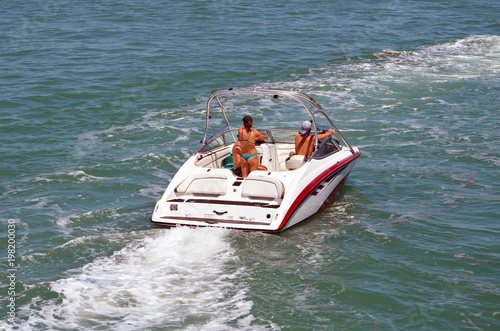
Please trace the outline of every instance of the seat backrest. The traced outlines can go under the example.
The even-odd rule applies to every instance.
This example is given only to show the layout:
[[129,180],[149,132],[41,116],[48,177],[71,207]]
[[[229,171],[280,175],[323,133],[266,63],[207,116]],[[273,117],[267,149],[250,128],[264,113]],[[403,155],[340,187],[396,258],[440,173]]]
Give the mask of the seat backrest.
[[282,199],[284,195],[284,187],[281,181],[273,177],[257,177],[247,177],[243,182],[241,196],[252,199],[262,199],[269,200]]
[[227,191],[228,184],[228,180],[225,174],[219,173],[207,172],[192,175],[188,177],[177,186],[174,191],[177,193],[199,195],[214,196],[225,195]]
[[292,170],[298,169],[299,168],[305,163],[306,159],[307,158],[303,155],[296,155],[296,154],[286,159],[285,164],[287,169]]

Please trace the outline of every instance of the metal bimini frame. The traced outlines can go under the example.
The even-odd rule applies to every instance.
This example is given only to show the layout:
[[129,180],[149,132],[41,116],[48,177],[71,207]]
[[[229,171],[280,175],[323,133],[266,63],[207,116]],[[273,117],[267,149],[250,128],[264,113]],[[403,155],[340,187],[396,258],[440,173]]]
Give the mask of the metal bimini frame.
[[[223,104],[219,97],[224,94],[253,95],[269,95],[276,99],[280,96],[292,99],[301,104],[307,111],[311,118],[315,134],[315,145],[317,149],[319,144],[318,137],[318,132],[315,117],[316,114],[322,114],[332,126],[339,135],[343,141],[350,149],[353,154],[355,153],[354,149],[351,146],[345,139],[330,119],[323,110],[323,107],[318,102],[308,95],[300,92],[284,90],[264,89],[240,89],[231,88],[227,89],[217,89],[212,91],[210,97],[207,102],[206,127],[204,137],[201,143],[203,147],[207,142],[209,128],[210,112],[215,109],[219,109],[221,110],[228,129],[232,130]],[[212,107],[210,106],[214,99],[217,101],[218,106]],[[315,109],[314,112],[310,109]]]

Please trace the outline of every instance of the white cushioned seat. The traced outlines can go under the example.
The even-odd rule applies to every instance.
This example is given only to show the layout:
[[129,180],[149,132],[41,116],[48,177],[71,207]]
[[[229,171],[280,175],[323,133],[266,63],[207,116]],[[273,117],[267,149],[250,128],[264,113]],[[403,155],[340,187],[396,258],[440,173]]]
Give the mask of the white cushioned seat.
[[243,182],[241,195],[244,197],[254,199],[282,199],[284,194],[284,187],[281,181],[275,178],[271,177],[247,177]]
[[215,196],[222,195],[226,194],[228,184],[228,180],[225,174],[219,173],[215,173],[208,172],[204,173],[200,173],[192,175],[187,178],[183,181],[173,190],[177,193],[191,194],[196,195],[204,195]]
[[292,155],[291,157],[287,158],[285,162],[286,168],[290,170],[294,170],[299,168],[305,163],[306,159],[307,158],[303,155]]

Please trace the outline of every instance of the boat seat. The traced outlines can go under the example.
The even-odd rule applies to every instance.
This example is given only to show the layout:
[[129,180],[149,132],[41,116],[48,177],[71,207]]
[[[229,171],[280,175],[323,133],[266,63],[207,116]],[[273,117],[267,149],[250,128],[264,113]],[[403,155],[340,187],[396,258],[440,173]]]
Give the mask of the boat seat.
[[284,195],[284,187],[281,181],[275,178],[271,177],[256,177],[248,176],[243,182],[241,196],[252,199],[282,199]]
[[279,152],[278,157],[279,170],[281,171],[285,171],[289,169],[286,168],[285,162],[288,158],[291,151],[292,150],[284,150]]
[[286,168],[290,170],[294,170],[299,168],[305,163],[306,159],[307,158],[303,155],[292,155],[292,156],[286,159],[285,162]]
[[219,173],[207,172],[192,175],[188,177],[184,180],[173,190],[177,193],[198,195],[213,196],[225,195],[227,191],[228,184],[228,180],[225,174]]

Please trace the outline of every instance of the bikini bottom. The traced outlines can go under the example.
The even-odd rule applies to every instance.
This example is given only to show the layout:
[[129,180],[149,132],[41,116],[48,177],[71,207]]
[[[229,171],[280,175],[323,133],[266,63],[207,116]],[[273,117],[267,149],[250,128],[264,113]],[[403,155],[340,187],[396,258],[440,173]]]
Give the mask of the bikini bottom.
[[256,156],[259,154],[257,153],[249,155],[247,155],[241,154],[243,155],[241,155],[244,160],[247,161],[251,158]]

